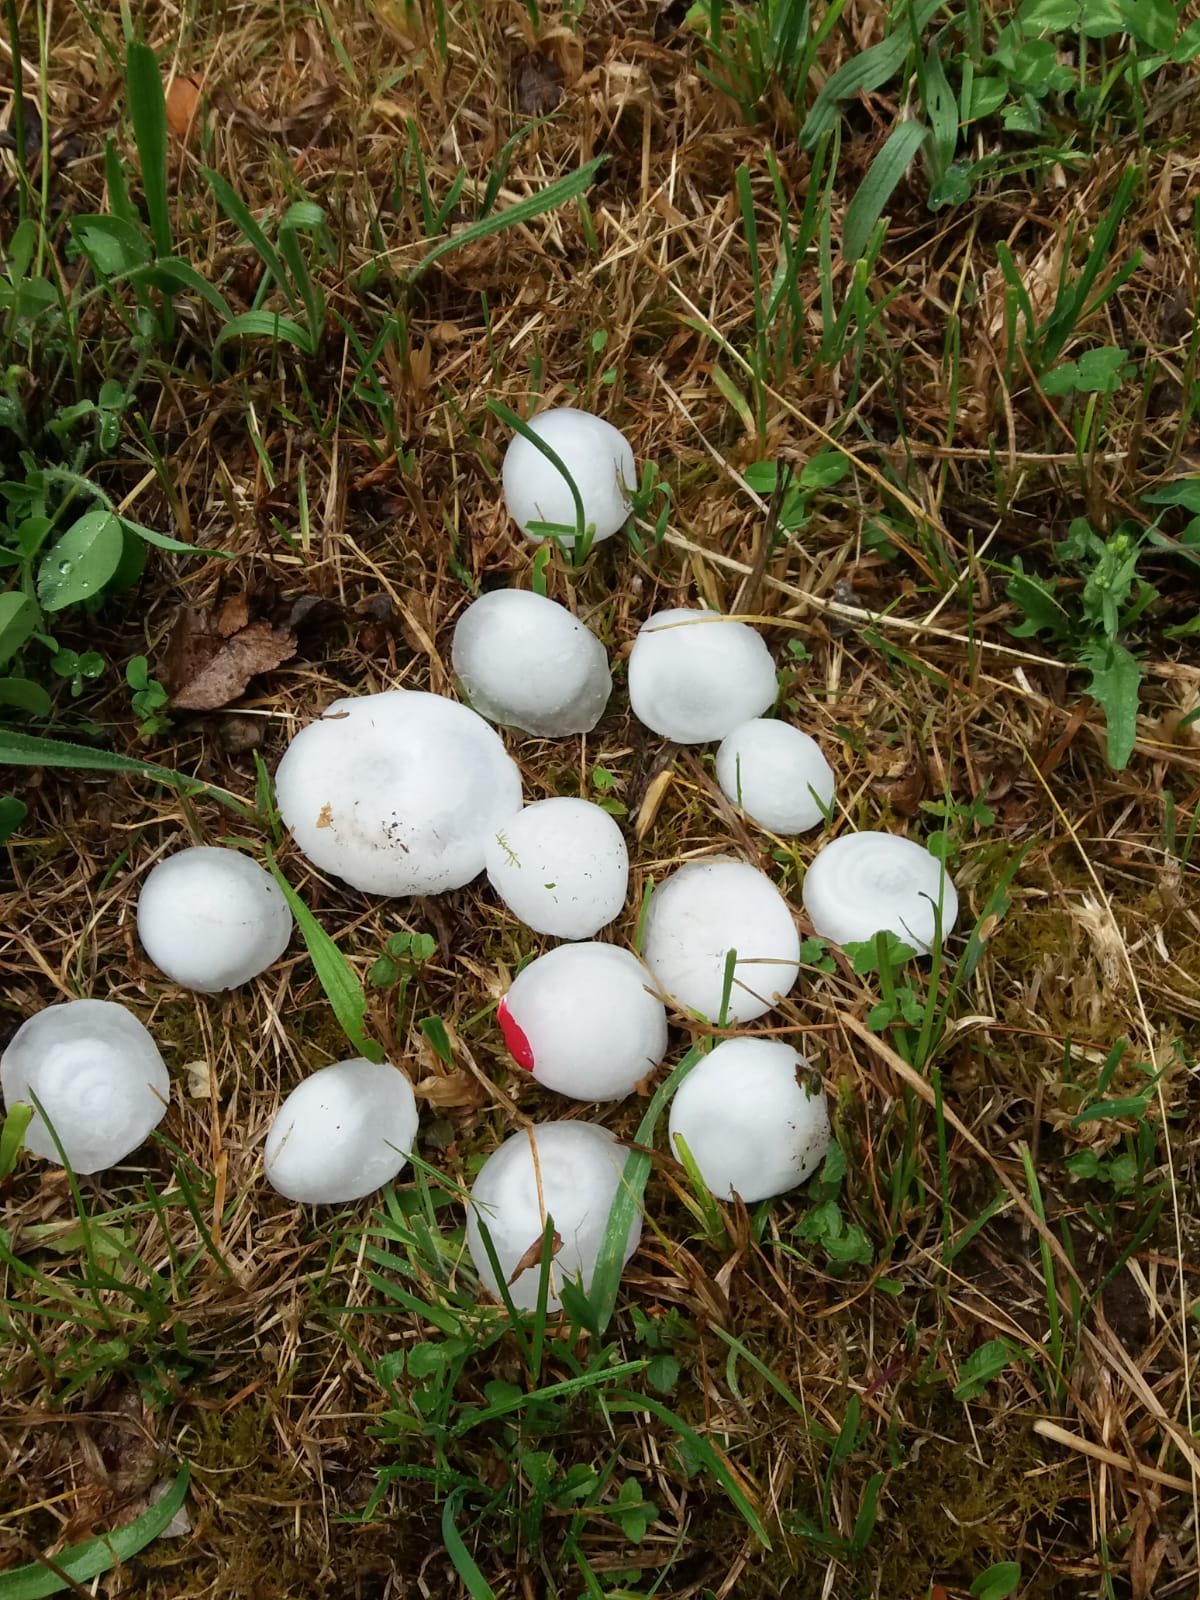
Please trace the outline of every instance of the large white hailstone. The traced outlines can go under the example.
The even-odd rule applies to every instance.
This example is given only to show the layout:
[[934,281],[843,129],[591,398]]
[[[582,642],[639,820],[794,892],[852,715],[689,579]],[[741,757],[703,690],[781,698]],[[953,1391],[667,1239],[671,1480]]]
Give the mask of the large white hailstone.
[[748,1203],[786,1192],[810,1177],[824,1158],[832,1137],[824,1093],[808,1087],[809,1062],[783,1041],[741,1037],[720,1042],[684,1079],[672,1101],[669,1123],[670,1147],[678,1157],[677,1135],[681,1135],[707,1188],[718,1198],[729,1199],[735,1193]]
[[546,1087],[579,1100],[608,1101],[621,1099],[661,1063],[668,1044],[666,1009],[652,990],[653,980],[632,953],[613,945],[593,942],[560,946],[534,960],[520,972],[498,1007],[498,1018],[512,1057]]
[[800,939],[789,906],[769,878],[750,864],[720,857],[685,864],[653,890],[644,922],[643,956],[665,993],[681,1007],[714,1022],[719,1020],[729,951],[737,951],[727,1009],[727,1020],[745,1023],[761,1016],[791,989],[799,972]]
[[402,689],[338,700],[292,740],[276,771],[276,791],[280,812],[301,850],[317,867],[366,892],[390,895],[430,894],[461,887],[483,870],[486,838],[521,807],[520,773],[493,729],[475,712],[445,697]]
[[761,636],[749,624],[720,616],[716,611],[676,608],[655,613],[640,628],[628,662],[628,685],[631,708],[639,720],[652,730],[684,745],[722,739],[738,726],[766,711],[775,701],[778,686],[773,661]]
[[510,817],[487,839],[486,872],[495,890],[518,919],[537,932],[571,940],[588,939],[618,915],[624,904],[628,880],[628,854],[624,839],[613,817],[598,805],[580,799],[557,797],[535,802]]
[[[6,1108],[37,1098],[59,1139],[70,1168],[84,1176],[113,1166],[142,1144],[164,1115],[169,1102],[170,1086],[166,1067],[151,1034],[125,1006],[114,1002],[85,999],[51,1005],[22,1023],[0,1059],[0,1083]],[[38,1112],[29,1124],[24,1143],[34,1155],[56,1163],[61,1159],[47,1124]]]
[[901,836],[872,830],[844,835],[821,848],[806,872],[802,889],[803,904],[817,934],[839,945],[872,940],[877,933],[889,931],[919,953],[930,953],[937,939],[940,907],[940,930],[943,938],[953,930],[958,911],[957,891],[942,862],[920,844]]
[[734,729],[722,742],[715,757],[718,782],[726,797],[757,823],[776,834],[794,834],[817,826],[829,811],[836,782],[831,768],[814,739],[795,727],[779,720],[754,718]]
[[[500,1286],[483,1242],[480,1221],[486,1226],[513,1303],[519,1310],[537,1307],[540,1258],[512,1278],[518,1265],[541,1241],[548,1215],[562,1243],[552,1258],[547,1308],[560,1310],[560,1288],[563,1280],[581,1281],[584,1292],[590,1289],[613,1200],[621,1179],[625,1154],[610,1131],[598,1125],[577,1120],[541,1123],[513,1134],[485,1162],[474,1181],[468,1206],[466,1236],[469,1252],[482,1284],[499,1300]],[[636,1250],[641,1234],[641,1216],[635,1213],[622,1257],[626,1263]]]
[[[528,427],[555,453],[572,478],[582,502],[585,528],[592,527],[594,543],[614,535],[627,522],[637,478],[632,448],[622,434],[607,421],[591,413],[567,406],[545,412],[529,420]],[[503,492],[509,514],[531,541],[540,542],[544,536],[530,530],[530,523],[552,523],[575,530],[578,516],[569,484],[555,464],[522,434],[516,434],[508,445],[502,467]],[[560,536],[567,546],[575,545],[574,532]]]
[[370,1194],[397,1176],[408,1160],[418,1129],[418,1114],[413,1090],[406,1076],[390,1063],[354,1058],[328,1065],[303,1080],[285,1099],[270,1127],[264,1151],[264,1170],[271,1185],[285,1197],[306,1204],[345,1204]]
[[146,877],[137,904],[138,935],[148,956],[176,984],[201,992],[214,993],[247,983],[277,960],[288,944],[293,924],[291,912],[279,886],[259,864],[233,848],[188,847],[161,860]]
[[529,591],[502,589],[481,595],[461,614],[453,635],[452,666],[474,708],[493,722],[513,726],[540,737],[559,738],[592,731],[604,711],[612,686],[606,651],[600,640],[562,605]]

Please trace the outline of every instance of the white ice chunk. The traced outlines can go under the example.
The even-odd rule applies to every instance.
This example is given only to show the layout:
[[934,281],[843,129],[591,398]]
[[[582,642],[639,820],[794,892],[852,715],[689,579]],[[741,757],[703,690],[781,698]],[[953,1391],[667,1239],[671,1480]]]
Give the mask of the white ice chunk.
[[769,709],[777,695],[775,668],[763,638],[750,625],[707,610],[677,608],[655,613],[640,628],[628,662],[628,685],[631,708],[639,720],[652,730],[684,745],[722,739],[739,725]]
[[[114,1002],[85,999],[52,1005],[35,1014],[19,1027],[0,1060],[0,1082],[6,1107],[37,1097],[60,1141],[71,1169],[82,1176],[113,1166],[141,1145],[166,1112],[171,1090],[166,1066],[152,1036],[126,1007]],[[58,1163],[61,1159],[41,1113],[34,1115],[24,1139],[33,1155]]]
[[418,1114],[413,1090],[406,1076],[389,1062],[379,1063],[355,1057],[326,1066],[307,1077],[287,1096],[270,1127],[264,1150],[264,1170],[271,1185],[287,1198],[306,1204],[345,1204],[370,1194],[397,1176],[408,1160],[418,1129]]
[[[631,496],[638,483],[631,445],[614,426],[592,413],[564,406],[541,413],[530,420],[528,426],[555,453],[569,473],[582,500],[585,527],[593,526],[595,543],[614,535],[625,523],[631,511]],[[529,531],[531,522],[553,523],[575,530],[578,516],[569,484],[557,467],[522,434],[515,434],[507,448],[502,467],[503,493],[509,513],[529,539],[539,543],[544,536]],[[569,547],[575,544],[574,532],[560,536]]]
[[294,922],[286,900],[273,878],[251,858],[232,848],[187,847],[163,859],[146,875],[137,904],[137,932],[148,957],[172,980],[183,987],[210,993],[231,989],[254,978],[280,957],[288,943]]
[[720,1042],[684,1079],[672,1101],[669,1123],[671,1153],[679,1155],[676,1136],[681,1134],[706,1186],[718,1198],[729,1199],[736,1192],[747,1204],[788,1191],[809,1177],[824,1159],[832,1137],[824,1093],[808,1085],[809,1062],[785,1042],[758,1038],[739,1038]]
[[610,1101],[622,1099],[662,1061],[669,1040],[665,1008],[654,992],[654,980],[631,952],[609,944],[590,942],[560,946],[534,960],[519,973],[499,1007],[498,1018],[512,1057],[546,1087],[579,1100]]
[[780,720],[755,718],[734,729],[722,742],[716,756],[716,773],[724,795],[761,826],[781,836],[806,831],[822,822],[832,803],[835,786],[833,771],[814,739],[797,728]]
[[[500,1286],[483,1243],[480,1220],[487,1226],[505,1282],[543,1235],[548,1214],[562,1243],[552,1260],[548,1309],[559,1310],[561,1282],[580,1279],[585,1292],[590,1288],[611,1207],[621,1178],[625,1152],[606,1128],[580,1120],[542,1123],[513,1134],[487,1159],[474,1181],[468,1206],[466,1235],[470,1255],[482,1284],[499,1300]],[[536,1260],[507,1285],[513,1302],[520,1309],[534,1309],[538,1298],[539,1266]],[[641,1216],[634,1214],[622,1258],[627,1262],[636,1250],[641,1234]]]
[[477,713],[451,699],[403,689],[336,700],[319,719],[297,734],[277,767],[276,790],[280,812],[301,850],[317,867],[366,892],[389,895],[433,894],[465,885],[483,869],[486,838],[521,807],[520,775],[498,735]]
[[482,595],[463,611],[455,628],[452,649],[452,666],[474,708],[488,719],[544,738],[559,738],[592,731],[604,711],[612,686],[606,651],[600,640],[562,605],[526,590],[500,589]]
[[716,1023],[721,1011],[729,951],[737,951],[726,1014],[731,1022],[746,1022],[759,1017],[790,991],[798,975],[800,940],[789,906],[770,879],[750,864],[720,857],[684,864],[653,891],[644,923],[643,956],[665,993],[681,1007]]
[[802,901],[817,934],[840,945],[871,940],[880,931],[889,931],[920,954],[930,953],[937,938],[939,907],[942,938],[952,931],[958,914],[958,895],[943,863],[919,843],[902,836],[875,831],[845,834],[821,848],[808,868],[802,887]]
[[628,881],[628,853],[621,831],[611,815],[596,804],[576,798],[557,797],[535,802],[509,818],[489,838],[486,851],[487,874],[494,888],[517,918],[535,931],[566,939],[589,939],[618,915],[624,904]]

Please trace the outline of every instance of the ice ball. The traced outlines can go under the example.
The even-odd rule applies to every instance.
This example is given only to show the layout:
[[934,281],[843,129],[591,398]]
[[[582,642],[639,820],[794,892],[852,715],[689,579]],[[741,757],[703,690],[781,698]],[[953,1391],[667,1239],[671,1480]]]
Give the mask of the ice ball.
[[[527,427],[555,453],[573,481],[582,501],[584,526],[592,528],[594,543],[608,538],[624,526],[632,508],[632,493],[638,483],[631,445],[613,425],[591,413],[566,406],[546,411],[530,420]],[[508,445],[502,467],[503,492],[508,512],[529,539],[539,543],[546,536],[530,530],[533,523],[552,523],[572,531],[559,535],[567,547],[574,547],[578,513],[569,484],[557,466],[522,434],[516,434]]]
[[[580,1281],[584,1292],[590,1290],[611,1207],[621,1180],[625,1154],[611,1133],[599,1125],[580,1121],[555,1121],[538,1124],[513,1134],[484,1163],[473,1184],[468,1207],[466,1237],[472,1261],[483,1285],[500,1300],[500,1285],[483,1242],[480,1219],[488,1230],[510,1296],[518,1309],[535,1309],[538,1300],[539,1262],[513,1275],[519,1263],[541,1242],[548,1215],[561,1242],[552,1260],[547,1309],[560,1310],[560,1288],[563,1280]],[[626,1263],[636,1250],[641,1234],[641,1215],[634,1214],[622,1257]]]
[[725,738],[737,726],[769,709],[777,695],[775,668],[763,638],[750,625],[707,610],[677,608],[654,613],[640,628],[628,662],[628,685],[631,708],[638,719],[652,730],[684,745]]
[[938,938],[939,908],[941,937],[951,933],[958,915],[958,893],[942,862],[917,841],[884,832],[865,831],[843,835],[821,848],[808,868],[802,886],[803,905],[817,934],[839,945],[872,940],[878,932],[890,932],[918,953],[929,954]]
[[[151,1034],[125,1006],[114,1002],[83,999],[48,1006],[19,1027],[0,1059],[0,1084],[7,1109],[22,1101],[32,1104],[35,1095],[56,1133],[72,1171],[83,1176],[111,1167],[141,1145],[166,1112],[170,1094],[168,1072]],[[34,1155],[53,1162],[62,1160],[42,1114],[36,1113],[29,1125],[24,1144]]]
[[799,729],[780,720],[753,718],[734,729],[722,742],[716,756],[717,779],[725,796],[761,826],[781,836],[805,831],[822,823],[832,804],[835,784],[833,771],[815,741]]
[[599,639],[564,607],[546,597],[522,590],[500,589],[482,595],[464,610],[455,628],[452,649],[452,667],[473,707],[492,722],[512,726],[539,737],[558,738],[592,731],[603,713],[612,687],[606,651]]
[[612,1101],[621,1099],[662,1062],[667,1047],[668,1031],[665,1008],[653,990],[653,979],[632,953],[613,945],[591,942],[560,946],[534,960],[519,973],[499,1007],[498,1018],[513,1058],[547,1088],[579,1100]]
[[261,973],[281,956],[290,939],[293,923],[286,899],[271,875],[249,857],[232,848],[187,847],[163,859],[146,875],[137,904],[137,932],[148,957],[177,985],[211,994],[239,986]]
[[521,776],[495,731],[475,712],[448,698],[401,689],[336,700],[321,718],[296,734],[279,764],[275,778],[279,808],[299,847],[316,866],[362,891],[388,895],[431,894],[463,886],[482,871],[487,837],[521,807]]
[[286,1098],[271,1124],[264,1150],[264,1170],[271,1185],[287,1198],[305,1204],[345,1204],[364,1197],[395,1178],[407,1162],[417,1134],[418,1114],[413,1090],[406,1076],[390,1063],[351,1058],[321,1068],[302,1081]]
[[769,877],[747,863],[722,857],[684,864],[653,890],[644,922],[643,957],[665,992],[682,1008],[714,1022],[720,1017],[729,951],[737,951],[726,1015],[730,1021],[746,1022],[761,1016],[792,988],[799,971],[800,939],[789,907]]
[[580,799],[556,797],[533,803],[506,820],[487,840],[486,865],[490,883],[516,917],[535,931],[566,939],[588,939],[616,917],[624,904],[628,880],[628,855],[622,832],[610,814],[597,805]]

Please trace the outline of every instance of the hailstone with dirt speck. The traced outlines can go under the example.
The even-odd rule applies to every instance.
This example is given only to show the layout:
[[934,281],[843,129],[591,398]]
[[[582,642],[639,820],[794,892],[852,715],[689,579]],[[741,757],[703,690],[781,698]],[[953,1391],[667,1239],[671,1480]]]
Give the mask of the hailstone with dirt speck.
[[521,776],[498,735],[477,713],[451,699],[424,692],[399,689],[338,700],[293,739],[276,770],[276,791],[280,812],[302,852],[319,868],[361,890],[382,895],[432,894],[463,886],[483,870],[487,837],[521,808]]
[[885,832],[865,831],[845,834],[821,848],[808,868],[802,886],[802,901],[816,933],[839,945],[872,940],[878,932],[890,932],[919,954],[930,954],[935,944],[952,931],[958,914],[958,894],[943,862],[917,841]]
[[[560,1240],[552,1261],[547,1307],[553,1312],[561,1308],[560,1291],[563,1280],[580,1281],[585,1293],[590,1289],[611,1208],[624,1167],[624,1151],[607,1129],[585,1121],[555,1121],[532,1125],[513,1134],[484,1162],[473,1184],[468,1205],[466,1235],[469,1252],[483,1286],[498,1299],[502,1298],[498,1279],[483,1241],[481,1221],[488,1230],[507,1290],[517,1309],[534,1310],[538,1301],[540,1252],[547,1216]],[[636,1211],[625,1242],[623,1261],[629,1261],[641,1237],[641,1216]]]
[[498,1018],[512,1057],[545,1087],[580,1100],[615,1101],[625,1097],[661,1063],[669,1041],[665,1007],[654,992],[654,979],[631,952],[611,944],[588,942],[560,946],[535,959],[519,973],[498,1007]]
[[628,664],[628,687],[631,707],[638,720],[654,731],[683,745],[724,739],[734,728],[766,711],[775,701],[778,686],[773,661],[762,637],[750,625],[709,610],[674,608],[655,613],[643,624],[635,640]]
[[643,929],[643,957],[666,995],[682,1008],[715,1023],[720,1018],[731,951],[736,951],[726,1013],[728,1021],[746,1022],[761,1016],[793,988],[799,969],[800,939],[788,904],[768,877],[747,863],[723,856],[684,864],[655,888],[650,898]]
[[680,1155],[677,1136],[681,1136],[706,1186],[717,1198],[729,1199],[736,1193],[748,1204],[789,1190],[806,1180],[822,1162],[831,1142],[831,1128],[824,1093],[811,1083],[808,1061],[783,1041],[758,1038],[738,1038],[722,1041],[694,1067],[676,1091],[670,1110],[669,1137],[672,1154]]
[[[36,1097],[55,1132],[72,1171],[83,1176],[112,1167],[141,1145],[166,1112],[170,1095],[169,1077],[162,1056],[147,1029],[125,1006],[114,1002],[83,999],[48,1006],[28,1019],[18,1029],[0,1059],[0,1086],[7,1109]],[[35,1156],[57,1163],[63,1160],[41,1112],[36,1112],[25,1135],[25,1145]]]
[[197,846],[179,850],[157,863],[145,878],[137,904],[137,932],[148,957],[176,984],[209,994],[231,989],[256,977],[281,956],[290,939],[293,923],[288,903],[274,879],[250,857],[232,848]]
[[418,1130],[418,1113],[412,1087],[405,1075],[393,1065],[355,1057],[321,1068],[302,1081],[286,1098],[271,1124],[264,1150],[264,1170],[271,1185],[288,1199],[307,1204],[345,1204],[368,1195],[394,1179],[407,1163]]
[[[527,427],[554,452],[576,487],[582,504],[584,528],[592,528],[593,543],[609,538],[625,525],[632,508],[632,495],[638,483],[632,448],[617,428],[593,413],[564,406],[540,414],[529,420]],[[569,482],[557,465],[524,435],[516,433],[507,448],[502,467],[503,494],[509,514],[531,541],[539,542],[546,536],[532,529],[533,523],[554,524],[571,531],[558,535],[567,547],[574,547],[579,515]]]
[[560,738],[592,731],[604,712],[612,687],[606,650],[600,640],[563,606],[544,596],[523,590],[501,589],[480,595],[460,616],[453,635],[452,667],[474,709],[493,722],[514,727],[539,737]]
[[833,802],[835,775],[816,742],[801,730],[781,720],[754,718],[733,729],[722,742],[716,754],[716,771],[719,785],[728,799],[759,825],[779,835],[795,834],[815,827],[826,817]]
[[487,840],[486,865],[489,881],[515,916],[533,930],[568,940],[589,939],[618,915],[624,904],[628,881],[628,851],[621,831],[611,815],[596,804],[581,799],[556,797],[533,803],[506,820]]

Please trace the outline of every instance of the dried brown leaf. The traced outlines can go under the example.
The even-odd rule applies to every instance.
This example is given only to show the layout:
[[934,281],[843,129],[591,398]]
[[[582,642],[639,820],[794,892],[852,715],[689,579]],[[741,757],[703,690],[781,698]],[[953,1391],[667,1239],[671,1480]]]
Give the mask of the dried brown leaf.
[[[536,1267],[540,1264],[543,1246],[543,1237],[538,1237],[522,1255],[507,1280],[509,1287],[526,1270]],[[561,1249],[562,1239],[558,1231],[553,1231],[551,1243],[551,1259],[555,1257]]]

